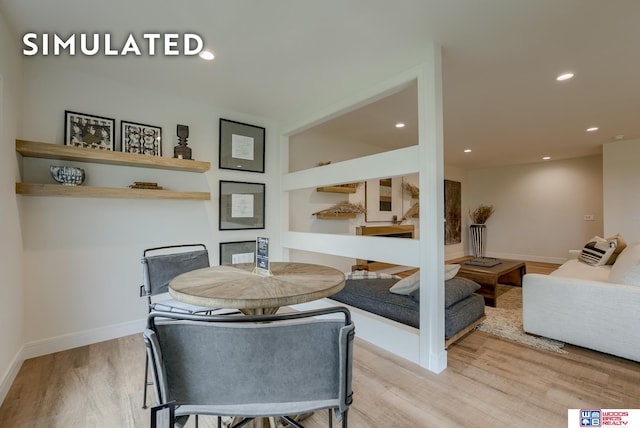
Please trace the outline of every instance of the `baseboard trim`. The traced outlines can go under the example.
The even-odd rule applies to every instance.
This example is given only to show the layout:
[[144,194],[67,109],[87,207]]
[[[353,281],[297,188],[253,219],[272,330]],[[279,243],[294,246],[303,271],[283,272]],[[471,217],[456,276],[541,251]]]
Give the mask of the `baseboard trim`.
[[145,326],[146,318],[122,323],[68,334],[36,341],[30,342],[24,345],[21,354],[22,361],[23,360],[75,348],[142,332]]
[[529,255],[518,254],[506,253],[492,253],[487,255],[487,257],[502,258],[507,259],[522,260],[536,262],[545,263],[562,264],[568,260],[568,258],[562,258],[541,256]]
[[21,356],[23,352],[24,347],[20,349],[4,374],[0,382],[0,405],[3,403],[8,393],[10,388],[14,381],[21,367],[24,360]]

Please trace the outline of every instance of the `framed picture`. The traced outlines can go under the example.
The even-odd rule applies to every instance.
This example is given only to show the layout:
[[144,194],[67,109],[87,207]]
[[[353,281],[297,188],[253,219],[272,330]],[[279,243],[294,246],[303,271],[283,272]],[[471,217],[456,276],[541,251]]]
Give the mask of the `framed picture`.
[[256,241],[237,241],[235,242],[220,242],[220,265],[224,265],[242,263],[255,263]]
[[65,111],[65,145],[86,148],[92,148],[106,150],[114,150],[114,135],[115,121],[114,119],[74,112],[69,111]]
[[261,183],[253,183],[229,181],[220,181],[219,222],[219,230],[260,229],[265,229],[265,184]]
[[394,221],[394,215],[397,221],[402,218],[402,177],[397,177],[393,178],[384,178],[365,181],[365,205],[366,209],[365,218],[365,222],[389,222]]
[[448,180],[444,180],[445,232],[445,245],[457,244],[461,243],[461,225],[462,221],[461,216],[461,182]]
[[219,168],[264,173],[265,161],[265,128],[243,123],[233,121],[221,118],[219,126]]
[[161,141],[162,128],[155,126],[126,121],[120,121],[121,127],[121,151],[127,153],[143,154],[153,156],[161,156]]

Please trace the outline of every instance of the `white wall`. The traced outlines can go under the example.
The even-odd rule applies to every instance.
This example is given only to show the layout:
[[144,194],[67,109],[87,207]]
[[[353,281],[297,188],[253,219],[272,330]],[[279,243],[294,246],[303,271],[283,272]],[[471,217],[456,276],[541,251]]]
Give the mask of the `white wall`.
[[[466,188],[463,192],[467,210],[485,204],[493,205],[496,211],[487,223],[487,255],[491,256],[548,262],[561,262],[567,259],[567,250],[581,248],[587,240],[596,235],[603,236],[603,211],[602,156],[593,156],[574,159],[469,171],[467,177]],[[470,223],[468,215],[463,215],[463,229],[467,229]],[[594,215],[595,221],[584,221],[583,216],[587,214]]]
[[[64,111],[69,110],[115,118],[118,132],[121,119],[157,125],[163,128],[163,154],[170,157],[177,141],[176,124],[190,125],[189,143],[195,159],[212,162],[211,170],[203,174],[107,165],[85,164],[88,185],[125,187],[135,181],[156,181],[166,188],[180,190],[211,191],[211,201],[141,200],[21,196],[25,264],[24,288],[26,300],[24,304],[26,357],[138,331],[146,311],[145,303],[138,296],[141,273],[140,257],[144,248],[166,244],[200,242],[208,245],[212,264],[218,264],[219,241],[255,240],[256,235],[272,235],[272,257],[277,260],[280,254],[278,237],[275,232],[280,214],[279,194],[276,190],[279,178],[278,131],[270,121],[227,111],[211,102],[206,104],[59,69],[53,60],[34,59],[27,62],[19,138],[50,143],[63,144]],[[218,170],[218,122],[221,117],[266,127],[266,174]],[[218,231],[218,192],[220,179],[267,183],[266,230]],[[25,179],[47,179],[48,164],[75,164],[70,162],[24,159]]]
[[11,31],[0,11],[0,272],[2,272],[0,282],[0,346],[0,403],[3,400],[20,366],[19,352],[23,342],[22,337],[23,326],[22,319],[23,310],[22,275],[22,246],[18,203],[15,193],[15,182],[18,176],[18,167],[15,151],[15,141],[18,113],[21,101],[20,93],[21,83],[21,58]]
[[604,230],[606,237],[619,233],[629,242],[640,240],[640,199],[637,194],[640,187],[640,175],[638,171],[640,163],[640,139],[605,144],[603,150],[604,200]]

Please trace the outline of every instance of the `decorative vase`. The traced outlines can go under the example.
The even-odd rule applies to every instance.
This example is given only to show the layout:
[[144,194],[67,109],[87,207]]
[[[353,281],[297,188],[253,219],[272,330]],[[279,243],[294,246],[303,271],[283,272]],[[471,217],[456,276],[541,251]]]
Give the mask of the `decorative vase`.
[[470,232],[472,251],[474,258],[481,258],[485,257],[486,231],[486,224],[473,224],[468,227],[470,227]]
[[83,183],[85,179],[85,173],[84,169],[80,168],[73,167],[61,166],[50,165],[50,171],[51,175],[55,181],[64,185],[68,186],[72,186],[79,185]]

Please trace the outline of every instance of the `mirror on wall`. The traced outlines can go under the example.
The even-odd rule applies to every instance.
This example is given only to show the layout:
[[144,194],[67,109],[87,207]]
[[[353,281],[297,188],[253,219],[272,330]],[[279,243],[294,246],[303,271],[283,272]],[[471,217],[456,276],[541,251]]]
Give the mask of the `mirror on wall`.
[[402,216],[403,212],[402,177],[395,177],[391,178],[384,178],[365,181],[365,206],[366,210],[365,217],[365,222],[397,222]]
[[379,179],[379,212],[392,212],[392,193],[391,178]]

